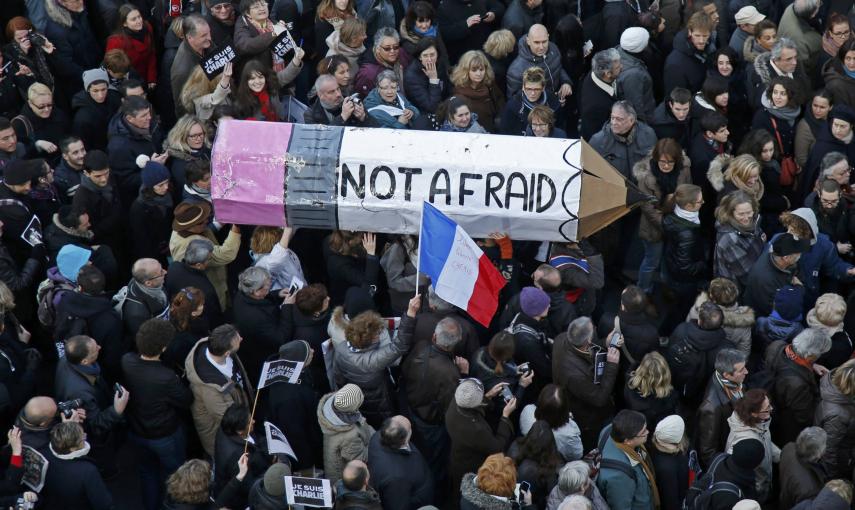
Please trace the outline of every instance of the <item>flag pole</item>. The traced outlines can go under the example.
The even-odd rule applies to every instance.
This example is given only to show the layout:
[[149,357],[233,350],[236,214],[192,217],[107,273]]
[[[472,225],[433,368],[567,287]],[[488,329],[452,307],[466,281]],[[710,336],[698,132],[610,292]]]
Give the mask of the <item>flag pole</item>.
[[[261,388],[257,388],[255,397],[249,422],[251,425],[254,418],[254,414],[256,410],[257,403]],[[249,443],[248,439],[245,439],[244,454],[246,454],[248,449],[248,445]],[[251,432],[251,428],[248,432],[248,436]]]
[[418,297],[419,293],[419,281],[421,258],[420,246],[422,241],[423,227],[423,218],[425,206],[425,202],[423,200],[420,216],[420,220],[419,225],[420,225],[418,241],[418,251],[416,281],[416,288],[414,297]]

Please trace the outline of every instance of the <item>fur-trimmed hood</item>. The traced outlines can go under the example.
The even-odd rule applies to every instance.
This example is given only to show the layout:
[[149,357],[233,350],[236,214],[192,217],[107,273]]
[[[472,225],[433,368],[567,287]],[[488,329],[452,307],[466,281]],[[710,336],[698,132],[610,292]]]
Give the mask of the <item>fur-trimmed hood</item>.
[[511,502],[506,498],[502,499],[488,494],[476,486],[476,473],[467,473],[462,477],[460,489],[461,496],[467,501],[480,510],[512,510],[513,506]]
[[72,26],[73,22],[72,13],[59,4],[57,0],[44,0],[45,10],[47,15],[51,20],[60,25],[67,28]]
[[[632,175],[643,189],[647,191],[652,191],[657,198],[661,198],[661,191],[658,183],[651,169],[652,151],[650,156],[639,161],[633,166]],[[691,182],[691,176],[690,172],[691,166],[691,162],[684,150],[682,154],[682,165],[679,172],[680,177],[683,177],[682,173],[686,173],[686,182]],[[684,180],[679,178],[677,179],[681,182]]]
[[55,213],[52,218],[52,222],[56,228],[68,235],[81,238],[87,240],[91,240],[94,238],[94,234],[91,230],[83,231],[65,226],[59,220],[59,214]]
[[771,80],[772,76],[771,75],[772,69],[770,64],[771,58],[771,52],[765,52],[757,55],[753,64],[754,69],[763,84],[768,84]]
[[[751,307],[734,304],[728,307],[720,306],[724,315],[722,326],[726,328],[752,328],[755,322],[755,315],[754,311]],[[710,300],[708,293],[703,290],[697,297],[688,317],[690,319],[696,319],[698,315],[698,311],[702,304]]]
[[730,154],[721,154],[716,156],[710,164],[707,173],[707,178],[714,189],[718,192],[724,188],[724,173],[732,157]]

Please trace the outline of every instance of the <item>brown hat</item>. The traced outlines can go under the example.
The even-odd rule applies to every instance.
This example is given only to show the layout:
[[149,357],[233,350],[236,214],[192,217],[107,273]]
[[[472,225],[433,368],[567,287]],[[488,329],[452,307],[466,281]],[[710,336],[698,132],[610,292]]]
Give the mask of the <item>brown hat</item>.
[[185,232],[195,234],[202,234],[207,227],[209,218],[211,214],[211,208],[207,203],[201,202],[196,203],[182,202],[174,209],[174,219],[172,225],[173,230],[180,233]]

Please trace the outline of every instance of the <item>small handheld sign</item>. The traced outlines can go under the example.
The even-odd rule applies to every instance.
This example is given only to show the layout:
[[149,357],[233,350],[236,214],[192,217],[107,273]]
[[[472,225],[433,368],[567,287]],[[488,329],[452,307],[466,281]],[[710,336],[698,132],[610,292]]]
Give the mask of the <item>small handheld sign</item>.
[[236,57],[236,53],[234,49],[231,45],[227,45],[227,46],[214,52],[210,55],[200,62],[200,64],[206,76],[209,80],[218,75],[228,63],[233,61]]
[[332,489],[329,480],[325,479],[295,477],[285,476],[286,498],[288,505],[300,505],[313,507],[326,508],[332,507],[333,500],[332,495]]

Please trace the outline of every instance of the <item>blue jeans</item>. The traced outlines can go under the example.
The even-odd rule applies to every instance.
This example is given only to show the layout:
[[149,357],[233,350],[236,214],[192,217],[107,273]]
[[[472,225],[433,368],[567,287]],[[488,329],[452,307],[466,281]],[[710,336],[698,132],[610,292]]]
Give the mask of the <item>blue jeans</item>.
[[180,425],[172,435],[161,438],[153,439],[143,438],[130,431],[128,435],[130,441],[139,447],[139,468],[142,493],[143,505],[146,510],[158,510],[161,506],[165,492],[165,479],[180,467],[186,459],[186,438],[183,429]]
[[644,255],[640,265],[637,285],[648,294],[652,294],[654,283],[654,275],[660,272],[661,259],[663,250],[663,242],[652,242],[641,239],[644,250]]

